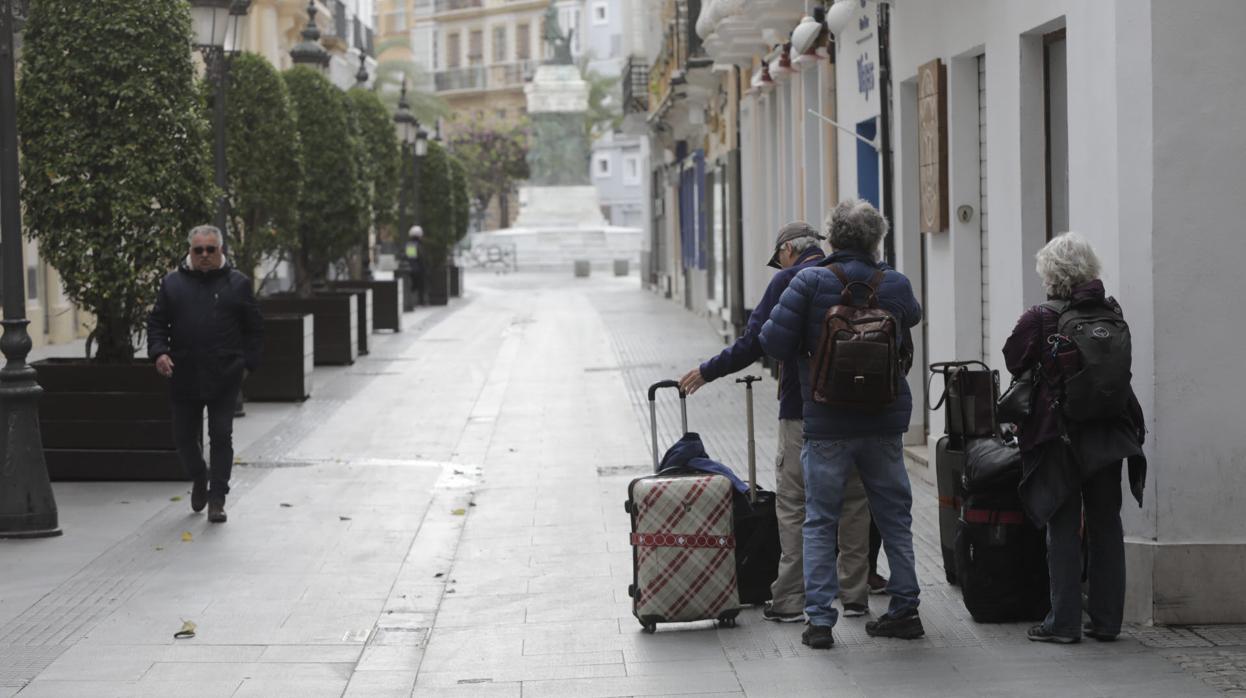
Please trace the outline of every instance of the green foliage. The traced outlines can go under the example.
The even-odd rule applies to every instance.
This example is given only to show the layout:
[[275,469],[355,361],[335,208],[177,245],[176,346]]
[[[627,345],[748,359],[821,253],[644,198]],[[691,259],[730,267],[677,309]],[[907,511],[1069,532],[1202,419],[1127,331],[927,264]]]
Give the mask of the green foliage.
[[417,193],[419,221],[424,233],[423,242],[423,251],[433,266],[445,265],[450,249],[455,242],[455,226],[452,196],[452,181],[448,152],[437,142],[429,142],[427,154],[420,161]]
[[373,174],[375,170],[365,143],[359,114],[351,97],[345,92],[338,90],[335,94],[341,103],[347,117],[347,132],[346,139],[356,166],[358,198],[352,212],[349,234],[351,242],[343,259],[335,260],[351,271],[351,278],[358,278],[361,271],[362,251],[367,245],[373,218],[372,206],[373,202]]
[[125,363],[133,359],[136,341],[162,277],[185,254],[188,228],[209,221],[214,197],[206,125],[198,108],[192,59],[190,14],[186,3],[163,0],[42,0],[30,3],[24,38],[18,117],[23,153],[22,168],[26,229],[39,243],[41,253],[59,272],[70,300],[96,316],[97,360]]
[[529,178],[527,136],[519,126],[505,129],[474,124],[458,132],[452,138],[451,147],[456,157],[464,164],[468,191],[478,209],[482,211],[487,209],[492,199],[509,194],[517,180],[523,180]]
[[[391,113],[396,112],[401,84],[405,76],[408,87],[407,97],[411,110],[420,122],[427,125],[435,123],[438,118],[449,118],[453,112],[445,101],[433,94],[415,89],[416,85],[430,85],[431,81],[425,71],[413,61],[384,58],[378,62],[374,83],[374,87]],[[405,35],[379,42],[377,46],[377,55],[383,57],[394,49],[405,49],[409,47],[409,38]]]
[[470,198],[468,193],[466,169],[461,160],[453,155],[449,155],[449,168],[451,180],[451,203],[454,221],[453,230],[453,241],[456,243],[463,240],[467,235],[471,214]]
[[360,222],[366,219],[367,199],[359,172],[359,157],[351,131],[350,115],[344,95],[318,71],[305,66],[296,66],[283,74],[295,113],[297,128],[304,152],[304,174],[299,202],[300,216],[296,234],[287,252],[294,263],[299,293],[310,294],[312,282],[324,279],[330,264],[340,259],[357,243]]
[[[292,246],[297,232],[298,204],[303,175],[302,149],[287,88],[278,71],[262,56],[244,53],[232,59],[226,103],[227,194],[230,204],[228,245],[233,264],[246,274],[251,276],[264,256]],[[202,86],[210,101],[213,85],[209,80]]]
[[585,130],[590,143],[606,133],[619,129],[622,123],[623,115],[620,106],[621,99],[620,76],[606,76],[591,70],[583,70],[584,78],[589,87],[588,108],[585,114]]
[[367,156],[368,170],[367,174],[371,184],[373,223],[378,229],[395,224],[398,185],[399,149],[393,123],[389,112],[380,99],[374,92],[354,87],[347,94],[355,113],[363,145]]

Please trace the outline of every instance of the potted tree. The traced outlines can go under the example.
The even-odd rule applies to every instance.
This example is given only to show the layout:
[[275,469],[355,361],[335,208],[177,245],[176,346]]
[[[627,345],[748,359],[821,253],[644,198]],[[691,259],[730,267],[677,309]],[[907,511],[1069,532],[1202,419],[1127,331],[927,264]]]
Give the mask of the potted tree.
[[[22,146],[23,202],[28,233],[38,242],[41,255],[59,271],[67,297],[94,317],[83,360],[46,360],[35,364],[45,393],[39,411],[47,466],[52,477],[62,479],[186,479],[174,449],[167,386],[148,361],[136,359],[142,329],[162,278],[186,252],[186,230],[211,218],[213,192],[206,124],[197,105],[189,6],[160,0],[44,0],[31,4],[25,29],[18,117]],[[119,35],[126,36],[125,50],[118,50]]]
[[[460,158],[452,154],[448,157],[450,169],[451,201],[453,220],[452,232],[453,236],[452,247],[458,245],[467,235],[471,215],[467,181],[466,169]],[[449,259],[449,293],[452,298],[461,296],[462,268],[457,265],[452,254]]]
[[291,263],[294,273],[294,293],[274,294],[260,299],[265,313],[300,312],[314,315],[314,359],[316,364],[351,364],[358,355],[359,303],[353,294],[334,293],[316,294],[313,289],[327,281],[330,266],[343,260],[358,243],[360,220],[366,220],[367,200],[359,173],[360,160],[344,95],[319,72],[305,66],[296,66],[283,74],[295,118],[296,128],[307,162],[303,172],[298,205],[300,215],[293,235],[282,238],[283,254]]
[[[359,130],[360,144],[365,155],[363,175],[368,185],[371,201],[372,229],[379,232],[395,225],[400,162],[397,141],[388,111],[376,93],[356,86],[346,93]],[[364,264],[358,277],[330,282],[329,288],[370,290],[372,295],[372,324],[366,330],[400,330],[402,309],[401,284],[395,280],[375,280],[370,278],[370,247],[366,230],[362,238],[361,258]]]
[[451,198],[451,179],[448,153],[438,142],[430,142],[420,166],[417,196],[419,200],[419,220],[424,233],[422,254],[424,258],[425,291],[429,305],[447,305],[449,296],[449,287],[447,263],[454,240],[454,216]]
[[[231,60],[225,121],[230,126],[226,149],[228,172],[226,196],[229,202],[228,254],[236,267],[254,279],[262,262],[288,247],[297,227],[298,203],[303,176],[302,150],[286,85],[278,71],[262,56],[244,53]],[[263,370],[247,377],[243,392],[248,400],[304,400],[310,393],[312,365],[312,317],[305,313],[266,313]]]

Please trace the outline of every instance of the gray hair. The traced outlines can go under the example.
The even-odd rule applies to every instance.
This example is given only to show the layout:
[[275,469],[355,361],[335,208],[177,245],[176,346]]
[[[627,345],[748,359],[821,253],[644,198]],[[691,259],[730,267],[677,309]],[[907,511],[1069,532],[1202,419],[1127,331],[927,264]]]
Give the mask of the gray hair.
[[810,249],[820,248],[820,241],[818,237],[812,236],[802,236],[790,240],[783,244],[790,246],[791,253],[799,255]]
[[886,220],[872,204],[860,198],[854,198],[841,201],[827,218],[826,225],[831,246],[835,251],[850,250],[867,253],[877,259],[880,244],[889,229]]
[[218,245],[223,244],[223,237],[220,229],[212,225],[198,225],[191,229],[187,237],[188,244],[192,244],[194,236],[199,235],[213,236],[216,238]]
[[1036,270],[1048,296],[1055,298],[1070,298],[1075,287],[1098,278],[1100,273],[1100,262],[1091,245],[1084,237],[1074,232],[1066,232],[1050,240],[1036,255]]

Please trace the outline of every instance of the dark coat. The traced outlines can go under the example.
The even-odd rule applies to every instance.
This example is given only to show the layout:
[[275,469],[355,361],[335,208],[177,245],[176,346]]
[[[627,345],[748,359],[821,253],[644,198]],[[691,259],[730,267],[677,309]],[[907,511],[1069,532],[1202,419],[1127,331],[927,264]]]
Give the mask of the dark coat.
[[885,411],[867,412],[845,408],[832,408],[812,401],[810,379],[810,349],[819,343],[827,310],[841,302],[842,284],[828,266],[841,263],[849,280],[867,282],[878,268],[886,272],[878,290],[879,305],[894,315],[902,330],[901,349],[911,350],[913,344],[908,329],[920,323],[922,310],[907,277],[886,265],[874,262],[870,256],[859,252],[842,251],[834,253],[823,265],[803,269],[793,278],[761,331],[760,341],[767,354],[779,360],[797,353],[803,403],[804,433],[805,438],[822,440],[869,436],[902,434],[908,429],[912,410],[911,392],[906,381],[900,380],[900,395]]
[[[1014,377],[1038,365],[1042,375],[1037,385],[1031,416],[1018,426],[1018,441],[1023,454],[1023,475],[1020,492],[1024,506],[1036,525],[1044,525],[1067,497],[1078,490],[1078,483],[1092,476],[1104,467],[1128,460],[1131,491],[1141,505],[1147,465],[1142,449],[1145,433],[1145,423],[1140,404],[1132,394],[1125,412],[1117,418],[1095,422],[1068,423],[1063,420],[1055,403],[1059,384],[1060,367],[1050,351],[1047,338],[1057,331],[1058,314],[1052,309],[1038,304],[1024,312],[1004,346],[1003,352],[1008,370]],[[1102,281],[1096,279],[1074,288],[1071,303],[1107,302]]]
[[154,359],[164,354],[169,354],[175,365],[170,383],[172,398],[180,400],[211,400],[234,390],[241,384],[244,369],[253,370],[258,367],[262,349],[263,321],[248,277],[227,264],[223,268],[206,272],[190,269],[184,261],[178,268],[163,279],[158,297],[147,321],[148,355]]
[[[713,381],[726,375],[740,371],[762,358],[763,353],[759,338],[762,326],[769,318],[782,293],[801,269],[823,263],[825,256],[819,248],[813,248],[802,252],[794,266],[780,270],[772,277],[762,298],[751,313],[745,332],[731,345],[716,356],[701,364],[700,371],[705,381]],[[782,370],[779,389],[780,419],[802,419],[802,402],[799,377],[794,356],[782,363],[786,370]]]

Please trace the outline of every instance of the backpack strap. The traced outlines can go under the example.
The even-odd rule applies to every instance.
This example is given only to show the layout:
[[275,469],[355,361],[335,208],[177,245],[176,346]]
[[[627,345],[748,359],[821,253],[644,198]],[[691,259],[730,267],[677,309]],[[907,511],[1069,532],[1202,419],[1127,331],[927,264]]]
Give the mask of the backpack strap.
[[877,292],[879,286],[885,278],[885,270],[877,269],[868,281],[853,281],[847,275],[841,264],[835,263],[829,267],[842,284],[843,288],[841,292],[841,302],[850,305],[855,305],[855,295],[852,291],[852,286],[865,286],[869,291],[867,298],[867,307],[878,307]]

